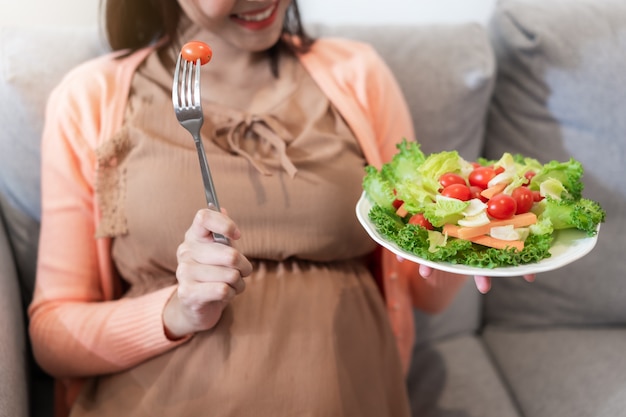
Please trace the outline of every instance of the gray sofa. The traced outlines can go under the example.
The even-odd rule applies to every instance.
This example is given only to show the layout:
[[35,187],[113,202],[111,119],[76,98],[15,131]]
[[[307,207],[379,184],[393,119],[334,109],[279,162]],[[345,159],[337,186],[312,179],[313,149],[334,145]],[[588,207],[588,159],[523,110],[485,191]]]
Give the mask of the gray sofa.
[[[494,278],[491,292],[482,297],[469,281],[448,311],[432,316],[415,311],[417,339],[407,384],[415,417],[626,417],[626,284],[621,259],[626,243],[626,184],[623,165],[626,154],[626,1],[618,0],[500,0],[488,26],[469,24],[378,27],[312,26],[314,34],[346,36],[371,42],[398,76],[412,110],[418,135],[426,152],[457,148],[465,158],[496,157],[505,151],[522,153],[543,160],[577,158],[585,167],[585,196],[600,201],[608,213],[597,246],[589,255],[564,268],[539,275],[532,285],[519,278]],[[27,29],[2,28],[0,34],[0,313],[0,416],[50,416],[52,407],[51,379],[32,363],[25,328],[25,308],[32,294],[38,231],[38,144],[46,95],[66,70],[81,61],[104,51],[95,28]]]

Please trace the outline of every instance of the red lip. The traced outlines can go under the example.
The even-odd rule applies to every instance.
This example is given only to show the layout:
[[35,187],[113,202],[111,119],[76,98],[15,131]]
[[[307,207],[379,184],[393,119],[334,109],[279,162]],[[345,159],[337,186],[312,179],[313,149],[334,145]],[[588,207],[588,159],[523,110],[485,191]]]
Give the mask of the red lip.
[[238,15],[232,15],[231,14],[230,19],[239,25],[249,30],[256,31],[264,29],[272,25],[275,20],[276,20],[278,8],[278,1],[264,9],[262,9],[257,11],[247,12],[239,14],[240,15],[248,15],[257,14],[266,10],[273,7],[272,13],[266,18],[262,20],[258,21],[252,21],[239,18]]

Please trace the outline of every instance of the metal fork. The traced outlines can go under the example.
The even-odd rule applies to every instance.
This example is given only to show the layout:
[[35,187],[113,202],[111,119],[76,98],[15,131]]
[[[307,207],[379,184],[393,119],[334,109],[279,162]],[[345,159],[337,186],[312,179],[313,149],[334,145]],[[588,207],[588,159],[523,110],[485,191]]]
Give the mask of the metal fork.
[[[179,122],[184,128],[190,132],[196,145],[204,187],[206,200],[209,208],[220,212],[220,208],[201,137],[200,130],[203,123],[203,113],[201,104],[200,89],[200,72],[201,64],[199,58],[195,63],[186,60],[179,54],[176,65],[174,76],[172,91],[172,100],[175,113]],[[220,234],[214,233],[213,238],[220,243],[229,244],[229,239]]]

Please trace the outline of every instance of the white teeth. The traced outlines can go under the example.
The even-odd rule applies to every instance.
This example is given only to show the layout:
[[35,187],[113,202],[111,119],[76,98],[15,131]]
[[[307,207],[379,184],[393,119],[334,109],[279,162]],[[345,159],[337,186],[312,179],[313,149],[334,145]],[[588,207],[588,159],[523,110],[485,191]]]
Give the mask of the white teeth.
[[274,7],[269,7],[268,9],[260,13],[252,15],[251,14],[241,15],[237,15],[238,18],[243,20],[248,21],[256,22],[264,20],[271,16],[274,10]]

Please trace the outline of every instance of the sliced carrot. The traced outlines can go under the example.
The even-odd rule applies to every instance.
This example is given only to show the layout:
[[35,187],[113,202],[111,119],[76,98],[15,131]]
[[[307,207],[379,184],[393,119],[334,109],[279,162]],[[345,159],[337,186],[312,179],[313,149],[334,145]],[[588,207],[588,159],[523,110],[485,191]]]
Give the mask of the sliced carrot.
[[[488,235],[482,234],[484,235],[473,236],[469,238],[462,238],[481,245],[491,247],[498,249],[502,249],[513,248],[520,251],[524,248],[524,242],[518,240],[510,241],[494,238]],[[451,224],[446,224],[443,228],[443,233],[453,237],[460,238],[458,232],[464,228]]]
[[508,219],[500,220],[492,220],[491,222],[481,226],[469,227],[463,227],[455,226],[459,229],[456,232],[459,238],[468,239],[475,236],[485,235],[489,234],[491,228],[501,226],[513,225],[515,228],[528,226],[537,223],[537,216],[531,212],[516,215]]
[[507,184],[503,183],[499,183],[484,190],[480,193],[484,198],[490,199],[495,195],[500,193],[506,188]]
[[479,244],[497,249],[504,249],[513,248],[519,251],[523,250],[524,246],[524,242],[516,240],[510,241],[498,239],[492,237],[487,235],[482,235],[467,239],[473,242]]
[[458,230],[462,228],[463,227],[452,224],[445,224],[443,227],[442,231],[443,233],[453,237],[458,237]]
[[405,205],[404,203],[396,210],[396,214],[400,217],[404,218],[408,213],[407,208],[406,210]]

